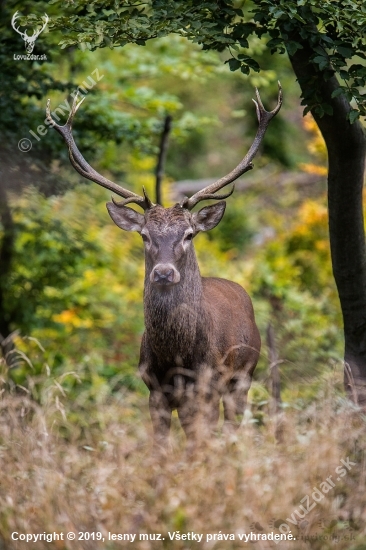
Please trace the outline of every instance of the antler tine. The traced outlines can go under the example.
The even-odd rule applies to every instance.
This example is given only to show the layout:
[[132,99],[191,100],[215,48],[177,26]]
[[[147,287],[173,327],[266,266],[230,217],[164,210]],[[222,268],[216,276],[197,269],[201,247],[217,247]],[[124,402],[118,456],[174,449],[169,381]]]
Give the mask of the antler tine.
[[[218,195],[216,194],[205,194],[204,199],[201,200],[223,200],[227,198],[232,195],[235,189],[235,184],[233,184],[233,186],[231,190],[227,193]],[[190,200],[188,197],[186,197],[181,201],[180,206],[184,208],[189,208],[189,206],[187,205]]]
[[277,105],[272,111],[268,112],[264,109],[258,90],[256,89],[256,95],[257,101],[253,100],[255,104],[257,116],[259,124],[255,138],[248,152],[241,162],[230,173],[196,193],[192,197],[183,199],[181,206],[190,210],[199,202],[203,200],[217,198],[218,200],[223,197],[215,194],[215,193],[230,183],[234,182],[237,178],[253,168],[252,161],[257,153],[267,128],[271,120],[278,112],[282,105],[283,97],[281,84],[278,82],[279,91]]
[[49,20],[49,18],[47,14],[45,13],[43,17],[44,21],[43,25],[41,29],[37,31],[38,30],[34,29],[32,37],[37,37],[42,33],[46,26]]
[[49,17],[45,12],[44,16],[45,20],[42,28],[40,32],[40,34],[42,33],[47,24],[49,20]]
[[27,36],[26,30],[25,32],[20,31],[19,28],[15,27],[15,21],[21,17],[17,14],[19,14],[19,11],[16,11],[13,16],[12,19],[12,25],[15,31],[19,33],[22,37]]
[[50,125],[54,127],[61,135],[68,146],[70,162],[76,170],[79,173],[84,177],[106,188],[127,200],[130,203],[134,203],[146,210],[154,205],[144,192],[144,198],[122,187],[101,175],[92,168],[82,155],[77,147],[72,134],[72,125],[74,116],[81,104],[85,100],[85,95],[78,103],[78,92],[75,96],[66,124],[62,126],[58,125],[51,116],[50,107],[50,101],[48,98],[46,109],[46,118]]
[[[112,197],[112,201],[116,206],[121,207],[125,206],[128,204],[135,202],[135,201],[134,197],[131,197],[124,200],[120,202],[118,202]],[[155,205],[149,198],[144,186],[143,185],[143,190],[144,198],[147,208],[151,208]]]
[[279,111],[282,105],[283,97],[282,88],[280,82],[278,81],[279,92],[278,95],[278,101],[276,107],[272,111],[268,112],[264,108],[259,92],[257,88],[255,88],[255,92],[257,100],[251,100],[255,103],[258,121],[261,122],[261,117],[268,117],[268,123]]

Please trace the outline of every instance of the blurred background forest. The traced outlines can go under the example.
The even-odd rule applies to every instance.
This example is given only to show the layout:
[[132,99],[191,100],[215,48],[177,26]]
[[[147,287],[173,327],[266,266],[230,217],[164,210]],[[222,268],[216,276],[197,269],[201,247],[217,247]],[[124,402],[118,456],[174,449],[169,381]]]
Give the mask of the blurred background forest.
[[[341,313],[330,261],[326,189],[327,159],[325,145],[310,113],[303,118],[299,88],[286,55],[270,55],[264,41],[252,36],[248,52],[261,61],[261,73],[230,72],[228,53],[207,51],[175,34],[152,40],[144,46],[129,44],[122,48],[89,50],[86,44],[60,49],[61,32],[45,30],[36,41],[34,54],[47,56],[47,61],[26,61],[13,58],[25,53],[23,40],[9,24],[18,9],[31,20],[42,14],[58,15],[55,2],[2,1],[0,62],[2,66],[0,135],[0,337],[3,356],[0,362],[0,457],[3,476],[0,486],[0,548],[23,548],[11,542],[11,531],[97,530],[159,532],[166,530],[258,530],[278,528],[297,503],[349,456],[358,464],[302,523],[290,525],[298,534],[319,531],[328,535],[356,533],[360,546],[343,540],[338,548],[362,550],[366,533],[364,423],[345,398],[343,387],[343,338]],[[183,459],[184,439],[174,417],[173,461],[161,462],[152,455],[146,389],[136,372],[143,329],[143,246],[139,235],[120,231],[109,218],[105,205],[111,194],[73,171],[62,138],[45,124],[46,100],[51,98],[51,110],[64,122],[75,91],[87,96],[76,117],[73,132],[81,153],[98,172],[140,194],[143,186],[154,198],[159,145],[166,115],[173,117],[162,192],[164,206],[172,205],[185,194],[229,172],[247,152],[258,128],[252,97],[257,86],[267,110],[274,107],[280,80],[284,93],[284,106],[270,125],[252,170],[237,183],[234,195],[227,200],[226,214],[217,229],[197,237],[195,245],[202,274],[223,277],[239,282],[252,297],[263,346],[241,432],[228,441],[215,437],[198,457]],[[282,441],[271,414],[270,363],[265,334],[272,325],[281,383],[282,412]],[[105,548],[94,543],[76,543],[55,548]],[[311,549],[333,548],[331,542],[312,541]],[[186,544],[177,542],[173,548],[186,550]],[[309,548],[308,543],[298,541],[296,548]],[[158,546],[140,543],[141,550]],[[39,542],[36,550],[51,546]]]
[[[251,45],[264,70],[259,74],[232,73],[224,62],[226,53],[207,52],[175,35],[151,41],[144,47],[129,45],[119,50],[82,51],[76,48],[61,51],[56,45],[60,37],[45,31],[36,44],[37,53],[47,55],[47,63],[14,61],[8,52],[22,52],[23,40],[7,24],[2,55],[5,66],[2,123],[2,197],[7,204],[2,208],[2,266],[0,302],[3,338],[12,332],[17,351],[10,351],[12,383],[26,387],[42,373],[49,372],[55,377],[75,372],[63,383],[84,388],[94,396],[117,391],[123,386],[134,391],[145,391],[136,373],[140,340],[143,330],[142,292],[143,288],[143,251],[139,236],[122,232],[112,224],[104,206],[110,194],[75,174],[69,164],[66,148],[57,133],[48,127],[38,135],[37,128],[44,123],[46,99],[51,98],[51,111],[62,105],[78,87],[87,97],[73,126],[79,149],[96,169],[140,193],[143,185],[153,197],[160,136],[167,113],[173,120],[163,186],[163,202],[168,205],[204,182],[198,181],[226,174],[246,152],[254,138],[257,124],[253,102],[254,88],[258,87],[267,109],[275,102],[278,79],[284,88],[284,105],[279,116],[272,122],[253,170],[239,182],[220,227],[195,239],[202,274],[220,276],[240,282],[252,296],[263,341],[269,321],[273,324],[280,358],[284,400],[292,403],[312,392],[312,381],[341,368],[342,336],[339,307],[330,265],[326,202],[326,149],[310,113],[304,119],[298,99],[300,93],[285,56],[271,56],[258,38]],[[266,346],[255,378],[263,383],[268,376]],[[17,147],[22,138],[31,139],[32,149],[24,152]],[[52,12],[52,7],[41,2],[36,9]],[[66,107],[58,115],[65,122],[68,113]],[[19,2],[5,10],[9,18]],[[22,2],[23,11],[31,7]]]

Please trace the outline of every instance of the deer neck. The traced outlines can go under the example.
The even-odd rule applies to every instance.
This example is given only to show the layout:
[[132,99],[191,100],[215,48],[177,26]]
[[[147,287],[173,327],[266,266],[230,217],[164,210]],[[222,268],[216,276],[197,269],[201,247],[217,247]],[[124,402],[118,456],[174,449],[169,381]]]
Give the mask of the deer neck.
[[173,360],[185,362],[188,355],[193,352],[198,339],[202,339],[202,327],[205,315],[203,305],[202,281],[193,246],[187,254],[185,266],[180,269],[181,278],[179,283],[167,288],[151,284],[149,277],[152,267],[146,259],[146,265],[144,297],[145,326],[149,343],[156,355],[165,358],[169,363]]

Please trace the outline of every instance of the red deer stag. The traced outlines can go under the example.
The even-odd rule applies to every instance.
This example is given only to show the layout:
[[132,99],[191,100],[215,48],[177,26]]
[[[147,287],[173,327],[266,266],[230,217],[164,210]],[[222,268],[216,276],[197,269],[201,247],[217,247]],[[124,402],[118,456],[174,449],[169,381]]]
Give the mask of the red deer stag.
[[[75,99],[65,126],[58,126],[51,117],[49,100],[47,106],[47,120],[63,137],[68,147],[71,164],[83,176],[123,197],[123,202],[107,202],[107,209],[113,221],[123,230],[139,232],[144,242],[145,251],[144,313],[146,329],[142,338],[139,367],[142,378],[150,391],[149,404],[155,439],[164,444],[169,434],[172,411],[176,408],[182,426],[188,438],[195,437],[198,424],[197,419],[203,417],[210,428],[218,423],[220,398],[223,398],[225,425],[236,425],[238,416],[243,414],[253,372],[258,360],[261,342],[250,298],[241,286],[225,279],[201,277],[192,240],[201,231],[207,231],[217,226],[223,216],[226,205],[224,201],[233,191],[221,196],[215,193],[252,168],[252,161],[258,150],[270,120],[278,113],[282,103],[282,92],[280,84],[277,107],[269,113],[265,110],[257,90],[255,104],[259,125],[255,139],[247,154],[232,172],[168,209],[152,203],[143,189],[143,197],[119,186],[96,172],[85,160],[75,144],[72,133],[73,118],[81,103]],[[208,199],[220,201],[191,214],[191,211],[199,202]],[[125,205],[135,203],[144,210],[144,215]]]

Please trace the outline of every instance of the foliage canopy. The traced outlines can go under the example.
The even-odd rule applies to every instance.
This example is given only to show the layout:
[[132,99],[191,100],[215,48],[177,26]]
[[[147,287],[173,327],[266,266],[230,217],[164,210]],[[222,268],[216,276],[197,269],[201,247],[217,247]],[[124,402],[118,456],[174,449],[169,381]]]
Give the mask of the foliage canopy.
[[[150,39],[177,33],[201,45],[205,50],[230,51],[230,58],[226,60],[232,70],[241,70],[244,74],[260,70],[259,61],[247,50],[252,36],[265,37],[271,53],[287,51],[292,56],[302,47],[303,40],[310,44],[312,52],[309,62],[324,81],[337,74],[341,83],[332,96],[344,95],[348,101],[354,101],[354,107],[348,115],[351,122],[366,114],[366,98],[362,90],[366,83],[366,69],[362,60],[366,59],[366,40],[364,31],[366,24],[366,7],[363,0],[345,0],[341,3],[336,0],[260,0],[251,4],[229,0],[197,2],[193,0],[153,0],[146,2],[126,2],[111,0],[76,0],[68,3],[65,14],[53,20],[50,28],[63,30],[64,36],[61,42],[62,48],[78,45],[81,49],[114,48],[131,42],[142,46]],[[332,106],[322,98],[317,77],[303,88],[303,103],[306,107],[305,111],[313,110],[317,115],[332,114]],[[60,0],[52,0],[51,4],[59,4]]]

